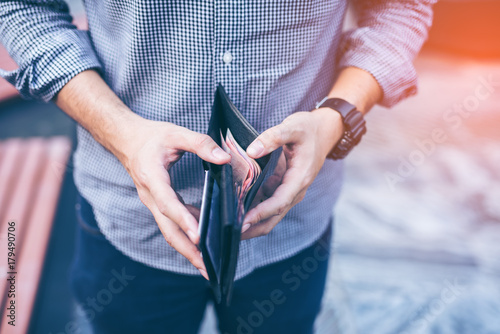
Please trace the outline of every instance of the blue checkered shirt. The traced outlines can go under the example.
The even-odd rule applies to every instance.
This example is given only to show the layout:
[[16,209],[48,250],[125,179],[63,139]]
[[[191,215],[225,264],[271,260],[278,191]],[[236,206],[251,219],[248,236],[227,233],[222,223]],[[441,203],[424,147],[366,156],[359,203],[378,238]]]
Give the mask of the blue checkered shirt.
[[[214,0],[208,1],[86,0],[85,5],[89,26],[89,31],[76,30],[65,2],[58,0],[1,1],[0,6],[0,39],[20,68],[14,71],[0,71],[1,75],[17,87],[23,97],[48,101],[75,75],[87,69],[98,70],[106,82],[131,110],[147,119],[173,123],[206,134],[216,84],[221,83],[241,112],[259,132],[277,124],[294,111],[309,111],[329,92],[340,69],[349,65],[371,72],[383,90],[382,106],[390,106],[416,92],[416,75],[412,62],[426,37],[432,15],[431,0],[360,0],[351,2],[357,14],[358,29],[341,32],[347,5],[346,0]],[[104,148],[83,127],[78,127],[78,146],[74,156],[74,177],[78,190],[91,203],[99,226],[106,238],[118,249],[131,258],[153,267],[185,274],[198,274],[197,270],[165,241],[152,215],[139,199],[134,183],[118,160]],[[269,235],[241,242],[237,277],[242,277],[256,268],[290,257],[317,240],[329,223],[342,184],[342,162],[327,160],[304,199],[292,209]],[[200,205],[204,170],[198,156],[187,153],[170,170],[173,186],[188,204]]]

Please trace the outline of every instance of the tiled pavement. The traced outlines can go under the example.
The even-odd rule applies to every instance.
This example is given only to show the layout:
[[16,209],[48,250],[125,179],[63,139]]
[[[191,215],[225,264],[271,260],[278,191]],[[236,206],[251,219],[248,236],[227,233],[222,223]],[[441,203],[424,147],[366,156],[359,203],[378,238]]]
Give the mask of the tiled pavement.
[[[346,187],[338,205],[335,247],[337,251],[334,257],[325,304],[334,321],[320,322],[320,333],[456,333],[473,334],[500,333],[500,112],[500,62],[478,62],[428,53],[424,53],[416,62],[420,78],[420,94],[402,103],[392,110],[377,108],[368,116],[369,131],[363,143],[346,162]],[[442,135],[433,138],[432,131],[442,131]],[[388,172],[400,177],[389,181]]]
[[[332,259],[323,310],[317,322],[317,333],[368,334],[430,333],[443,334],[487,334],[500,333],[500,115],[500,62],[481,62],[428,53],[424,53],[416,62],[420,77],[420,94],[391,109],[375,108],[368,116],[368,132],[362,143],[346,161],[346,182],[343,194],[336,208],[335,254]],[[209,312],[202,334],[215,333],[213,315]],[[401,162],[400,158],[418,166],[397,172]],[[427,153],[418,153],[419,146],[414,142],[427,143]],[[491,88],[483,82],[491,77],[499,83]],[[386,178],[388,172],[400,176],[391,184]],[[441,129],[442,133],[433,139],[433,129]],[[454,104],[465,105],[460,114]],[[437,138],[440,142],[428,143]]]

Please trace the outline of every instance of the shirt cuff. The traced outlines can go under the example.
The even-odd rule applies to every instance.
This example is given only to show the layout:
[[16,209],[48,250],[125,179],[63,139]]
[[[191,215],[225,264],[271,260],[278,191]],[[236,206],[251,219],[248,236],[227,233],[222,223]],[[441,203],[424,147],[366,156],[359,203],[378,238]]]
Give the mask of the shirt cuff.
[[374,37],[369,28],[360,28],[344,34],[340,50],[345,50],[339,54],[338,68],[353,67],[359,68],[368,72],[374,77],[380,86],[383,92],[383,97],[379,104],[385,107],[391,107],[404,99],[417,93],[417,75],[411,59],[398,52],[398,48],[386,39]]
[[47,102],[53,99],[56,94],[61,90],[64,85],[80,72],[90,69],[101,71],[102,67],[94,52],[88,31],[72,29],[68,29],[63,31],[58,31],[48,35],[43,41],[41,45],[37,46],[37,52],[20,64],[18,69],[11,71],[0,70],[0,75],[9,82],[15,86],[23,98],[41,100]]

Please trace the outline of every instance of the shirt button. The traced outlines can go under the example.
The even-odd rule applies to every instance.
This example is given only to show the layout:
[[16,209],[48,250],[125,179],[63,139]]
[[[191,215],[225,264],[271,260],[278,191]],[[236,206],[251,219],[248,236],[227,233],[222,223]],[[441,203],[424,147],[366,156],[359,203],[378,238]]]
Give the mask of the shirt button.
[[233,57],[231,53],[228,51],[227,50],[223,56],[223,61],[227,64],[228,64],[232,61]]

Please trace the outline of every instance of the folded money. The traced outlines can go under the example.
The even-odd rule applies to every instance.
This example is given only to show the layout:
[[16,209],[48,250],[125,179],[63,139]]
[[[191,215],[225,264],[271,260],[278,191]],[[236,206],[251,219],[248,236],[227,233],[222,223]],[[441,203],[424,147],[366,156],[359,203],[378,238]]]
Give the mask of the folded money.
[[238,198],[237,215],[239,221],[244,214],[244,205],[246,196],[258,178],[262,171],[258,163],[247,155],[246,151],[239,145],[228,128],[226,133],[225,140],[221,130],[220,134],[221,138],[221,145],[224,151],[231,155],[231,159],[230,164],[232,168],[233,180],[236,196]]

